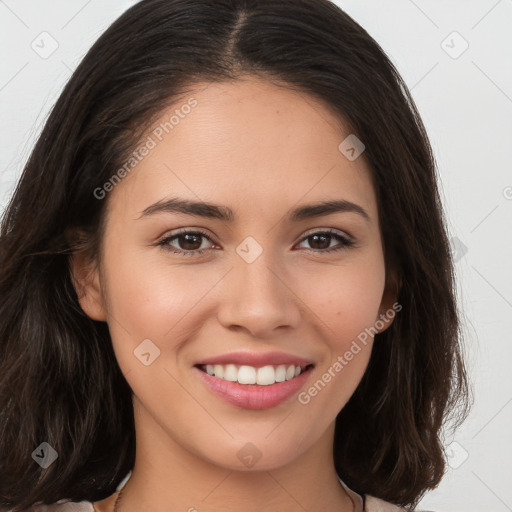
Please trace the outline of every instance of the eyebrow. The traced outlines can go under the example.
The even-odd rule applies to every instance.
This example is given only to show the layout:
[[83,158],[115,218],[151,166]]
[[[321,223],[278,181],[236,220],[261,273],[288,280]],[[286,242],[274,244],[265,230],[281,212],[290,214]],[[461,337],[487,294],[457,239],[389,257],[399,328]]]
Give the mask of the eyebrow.
[[[194,201],[176,197],[161,200],[145,208],[139,218],[140,219],[159,213],[180,213],[190,215],[217,219],[229,222],[233,222],[236,217],[233,210],[228,207],[206,202]],[[371,222],[369,215],[362,207],[352,202],[341,199],[339,200],[333,200],[317,202],[300,206],[288,212],[286,217],[288,221],[293,222],[309,219],[336,213],[350,212],[355,213],[364,218],[367,222]]]

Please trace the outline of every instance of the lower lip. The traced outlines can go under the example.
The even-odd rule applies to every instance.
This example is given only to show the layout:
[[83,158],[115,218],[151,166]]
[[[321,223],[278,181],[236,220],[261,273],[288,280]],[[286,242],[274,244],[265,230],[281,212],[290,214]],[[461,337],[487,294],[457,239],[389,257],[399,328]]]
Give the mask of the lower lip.
[[222,379],[212,376],[196,367],[192,367],[198,373],[208,387],[218,396],[227,402],[239,407],[246,409],[258,410],[271,408],[276,406],[283,402],[298,392],[308,379],[313,367],[310,367],[298,376],[286,381],[281,382],[270,385],[246,385]]

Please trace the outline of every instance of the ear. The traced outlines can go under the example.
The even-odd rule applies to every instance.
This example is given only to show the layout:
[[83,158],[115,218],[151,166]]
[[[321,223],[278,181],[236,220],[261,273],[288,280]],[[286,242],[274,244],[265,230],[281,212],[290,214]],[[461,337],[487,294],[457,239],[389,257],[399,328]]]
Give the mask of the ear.
[[379,309],[379,314],[376,320],[375,329],[376,327],[378,333],[384,332],[392,324],[397,312],[402,309],[402,305],[397,302],[398,295],[401,287],[401,279],[393,272],[386,275],[386,283]]
[[69,260],[69,267],[72,281],[76,291],[82,309],[92,320],[106,321],[106,312],[101,287],[99,271],[97,266],[86,253],[86,251],[77,251],[70,255]]

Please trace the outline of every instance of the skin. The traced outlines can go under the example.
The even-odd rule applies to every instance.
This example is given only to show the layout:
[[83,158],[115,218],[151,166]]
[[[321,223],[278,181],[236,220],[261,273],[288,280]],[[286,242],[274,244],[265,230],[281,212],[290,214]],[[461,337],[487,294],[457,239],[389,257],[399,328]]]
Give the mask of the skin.
[[[136,462],[119,507],[121,512],[177,510],[206,512],[278,510],[353,511],[353,504],[337,480],[332,454],[335,419],[360,382],[371,354],[372,340],[307,404],[300,403],[296,396],[267,410],[245,410],[222,401],[207,388],[191,368],[201,359],[238,350],[261,352],[278,350],[310,359],[316,365],[304,389],[308,388],[346,352],[355,338],[391,307],[395,299],[386,287],[386,274],[375,193],[364,155],[351,162],[337,148],[349,133],[329,108],[312,97],[251,76],[235,82],[197,85],[190,94],[199,104],[108,194],[108,215],[99,268],[94,270],[83,254],[75,254],[72,260],[73,277],[81,291],[81,306],[91,318],[107,321],[118,362],[132,389],[136,429]],[[232,222],[167,212],[139,218],[145,208],[172,195],[231,207],[237,217]],[[368,214],[369,222],[355,212],[341,212],[292,223],[284,215],[298,205],[340,198],[360,205]],[[207,248],[201,256],[176,255],[156,244],[180,228],[202,228],[211,237],[168,242],[174,249],[193,250]],[[143,339],[151,339],[161,354],[147,367],[132,353]],[[335,237],[315,242],[310,235],[331,228],[355,241],[355,245],[326,254],[327,247],[343,247]],[[249,264],[235,250],[248,235],[255,239],[264,252]],[[236,453],[250,441],[263,455],[253,467],[245,467]],[[162,114],[160,121],[168,120],[174,109],[185,103],[187,99]]]

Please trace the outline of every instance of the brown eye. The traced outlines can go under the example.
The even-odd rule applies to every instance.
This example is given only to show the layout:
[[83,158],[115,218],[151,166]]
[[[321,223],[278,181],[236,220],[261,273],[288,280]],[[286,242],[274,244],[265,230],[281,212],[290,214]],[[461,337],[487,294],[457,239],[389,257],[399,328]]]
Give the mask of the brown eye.
[[[311,247],[311,250],[315,252],[331,252],[345,249],[355,243],[347,237],[344,236],[339,233],[331,231],[317,232],[310,234],[302,239],[301,243],[307,240]],[[331,246],[332,241],[338,241],[338,246]]]
[[189,250],[197,250],[200,248],[202,241],[202,235],[188,233],[186,234],[180,234],[175,237],[177,241],[180,249]]
[[164,249],[172,252],[189,256],[199,255],[208,250],[208,245],[202,247],[204,238],[212,244],[210,237],[206,233],[199,231],[181,231],[181,232],[168,236],[161,240],[157,245],[162,247]]

